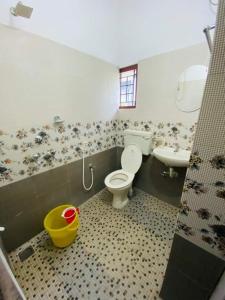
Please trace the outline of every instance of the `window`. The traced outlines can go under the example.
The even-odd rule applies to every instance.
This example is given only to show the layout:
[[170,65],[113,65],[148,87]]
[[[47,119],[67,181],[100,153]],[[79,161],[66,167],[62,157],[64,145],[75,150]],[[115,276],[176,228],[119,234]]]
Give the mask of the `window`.
[[120,108],[135,108],[136,106],[136,95],[137,79],[137,75],[138,65],[134,65],[123,68],[120,69]]

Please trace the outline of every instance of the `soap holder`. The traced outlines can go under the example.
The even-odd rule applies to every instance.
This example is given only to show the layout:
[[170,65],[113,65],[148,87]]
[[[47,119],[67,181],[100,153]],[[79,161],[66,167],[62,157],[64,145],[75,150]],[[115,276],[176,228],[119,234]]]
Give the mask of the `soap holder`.
[[53,120],[55,124],[59,124],[64,122],[63,118],[62,120],[60,116],[54,116],[54,119]]

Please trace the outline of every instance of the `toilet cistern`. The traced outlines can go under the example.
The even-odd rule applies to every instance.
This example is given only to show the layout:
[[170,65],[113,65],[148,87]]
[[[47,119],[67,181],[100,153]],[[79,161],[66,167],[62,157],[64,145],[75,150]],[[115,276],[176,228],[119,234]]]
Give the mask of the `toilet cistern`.
[[128,192],[132,187],[132,183],[135,175],[139,169],[141,165],[142,161],[142,154],[147,155],[151,154],[152,148],[152,134],[149,132],[140,131],[132,130],[124,130],[124,141],[125,147],[121,157],[121,163],[122,169],[117,170],[109,174],[105,179],[105,184],[109,191],[113,194],[113,198],[112,205],[114,208],[121,209],[128,203]]

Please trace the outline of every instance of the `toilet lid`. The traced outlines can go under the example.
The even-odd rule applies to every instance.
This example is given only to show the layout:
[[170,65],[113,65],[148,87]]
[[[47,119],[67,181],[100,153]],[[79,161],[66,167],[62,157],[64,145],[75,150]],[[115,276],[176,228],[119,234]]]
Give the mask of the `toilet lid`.
[[137,172],[141,165],[142,161],[142,153],[140,149],[137,146],[133,145],[128,145],[124,150],[121,157],[121,161],[122,169],[130,173],[134,174]]

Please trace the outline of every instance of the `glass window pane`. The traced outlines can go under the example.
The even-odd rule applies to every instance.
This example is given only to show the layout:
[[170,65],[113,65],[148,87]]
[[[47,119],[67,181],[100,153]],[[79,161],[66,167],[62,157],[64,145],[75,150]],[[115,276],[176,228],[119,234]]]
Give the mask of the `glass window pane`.
[[135,86],[131,85],[128,85],[127,88],[127,93],[133,93],[133,87]]
[[126,69],[132,68],[130,69],[132,70],[126,71],[124,72],[122,69],[120,72],[120,103],[121,107],[130,107],[135,106],[135,102],[136,84],[137,68],[135,64],[135,66],[131,66]]
[[121,95],[121,103],[125,103],[126,101],[126,95]]
[[133,84],[133,80],[128,80],[127,83],[127,85],[132,85]]
[[127,94],[127,102],[133,102],[133,94]]
[[121,78],[120,83],[121,81],[121,86],[123,86],[127,84],[127,77],[123,78]]
[[127,87],[125,86],[121,86],[121,94],[126,94],[127,92]]

